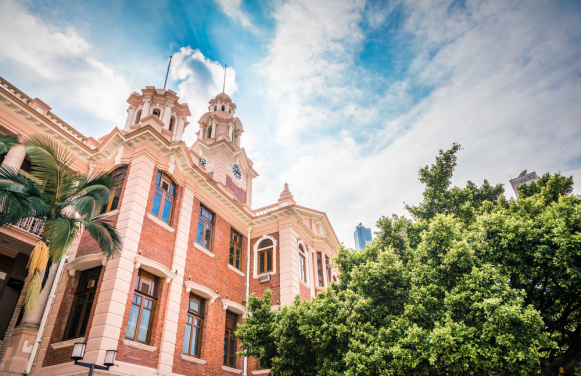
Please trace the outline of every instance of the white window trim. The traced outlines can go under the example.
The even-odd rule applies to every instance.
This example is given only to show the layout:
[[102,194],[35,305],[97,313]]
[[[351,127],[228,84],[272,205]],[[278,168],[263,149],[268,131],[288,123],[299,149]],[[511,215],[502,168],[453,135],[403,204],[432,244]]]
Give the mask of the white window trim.
[[157,349],[157,347],[147,345],[137,342],[125,339],[122,340],[123,344],[129,346],[139,349],[144,350],[150,352],[155,352]]
[[[258,279],[262,275],[270,274],[271,275],[275,275],[277,270],[276,267],[277,263],[276,262],[276,257],[277,241],[271,236],[265,234],[260,238],[256,242],[253,248],[254,261],[253,270],[253,279]],[[273,271],[265,273],[258,274],[258,248],[261,242],[267,239],[271,240],[273,243]],[[263,249],[268,249],[267,247]]]
[[241,374],[242,372],[242,370],[240,370],[226,366],[223,365],[222,368],[222,370],[228,372],[236,374]]
[[159,277],[164,277],[166,283],[169,283],[177,274],[162,264],[152,260],[146,258],[140,255],[136,255],[135,260],[134,269],[142,269]]
[[196,242],[194,244],[194,248],[202,252],[211,257],[215,257],[215,255],[211,252],[203,247],[203,246]]
[[82,271],[90,269],[101,265],[105,266],[107,261],[106,257],[100,252],[95,254],[87,255],[77,258],[72,261],[65,264],[65,267],[68,271],[70,276],[74,276],[76,271]]
[[[301,253],[304,256],[305,260],[305,269],[306,279],[304,282],[300,277],[300,269],[299,272],[299,279],[301,283],[307,287],[310,287],[310,280],[309,276],[310,274],[310,270],[309,255],[308,248],[304,242],[300,239],[299,239],[297,243],[297,251],[299,259],[299,269],[300,267],[300,257]],[[302,246],[303,252],[301,252],[299,246]]]
[[207,360],[205,360],[198,358],[190,356],[183,354],[181,354],[181,359],[191,362],[199,364],[203,364],[202,365],[207,363]]
[[191,281],[183,281],[186,288],[186,294],[192,292],[196,295],[210,300],[210,303],[212,303],[220,296],[209,288],[205,286],[195,283]]
[[249,315],[249,312],[246,307],[245,307],[241,304],[231,301],[227,299],[223,299],[221,300],[223,307],[224,310],[229,310],[234,313],[242,315],[244,318]]

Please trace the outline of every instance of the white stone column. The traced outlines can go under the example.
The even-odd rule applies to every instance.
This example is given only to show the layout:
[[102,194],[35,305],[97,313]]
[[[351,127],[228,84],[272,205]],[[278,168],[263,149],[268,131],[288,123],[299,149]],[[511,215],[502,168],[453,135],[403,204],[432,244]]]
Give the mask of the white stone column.
[[143,118],[149,115],[150,113],[150,111],[151,99],[145,99],[144,102],[141,115],[141,118]]
[[194,197],[194,192],[192,188],[186,185],[183,190],[183,197],[181,207],[179,210],[179,219],[177,229],[172,268],[173,271],[177,270],[178,275],[172,279],[169,288],[168,301],[165,313],[164,327],[162,334],[158,367],[158,373],[162,375],[171,375],[172,373],[174,355],[178,329],[178,325],[184,280],[184,273],[186,261],[189,235]]
[[308,262],[307,269],[307,274],[309,277],[309,282],[311,299],[315,298],[315,285],[317,282],[316,278],[313,278],[313,274],[314,276],[316,272],[316,263],[311,262],[315,259],[314,253],[314,249],[313,251],[312,247],[308,246],[308,251],[307,258]]
[[[178,123],[175,135],[174,140],[181,141],[182,139],[185,121],[185,119],[184,117],[180,117]],[[202,139],[202,134],[200,134],[200,139]],[[203,132],[203,129],[200,131]]]
[[6,166],[14,168],[18,171],[21,167],[26,155],[26,151],[24,145],[15,145],[8,151],[2,164],[2,166]]
[[37,305],[36,305],[34,310],[30,313],[24,313],[22,320],[18,327],[23,326],[32,329],[37,330],[43,315],[48,299],[49,293],[55,277],[58,267],[58,263],[56,264],[52,264],[51,268],[44,272],[49,274],[46,285],[41,291],[39,296]]
[[170,104],[166,104],[164,111],[163,118],[162,122],[164,123],[164,128],[165,128],[169,129],[169,125],[171,117],[171,109],[172,105]]
[[216,138],[216,123],[212,123],[212,131],[210,136],[214,138]]
[[122,330],[123,317],[126,309],[127,297],[130,292],[135,260],[142,230],[155,163],[154,157],[145,152],[136,155],[132,161],[118,218],[117,226],[122,242],[122,249],[119,257],[109,260],[106,266],[93,320],[88,339],[85,358],[87,362],[102,364],[106,350],[112,350],[117,349]]
[[292,303],[296,295],[300,293],[300,281],[298,254],[298,234],[292,223],[290,217],[287,223],[280,225],[279,230],[280,238],[279,242],[280,250],[280,302],[281,306]]
[[233,128],[232,126],[228,126],[228,133],[229,141],[232,142],[233,142]]
[[134,105],[130,106],[128,110],[127,109],[128,114],[125,125],[124,130],[126,131],[130,131],[130,127],[132,124],[136,109]]

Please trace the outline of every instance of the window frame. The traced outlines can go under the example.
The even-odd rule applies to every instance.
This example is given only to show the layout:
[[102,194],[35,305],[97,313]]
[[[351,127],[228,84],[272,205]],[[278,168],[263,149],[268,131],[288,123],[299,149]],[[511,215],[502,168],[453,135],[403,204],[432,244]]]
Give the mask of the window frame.
[[[153,330],[155,318],[155,313],[157,306],[157,300],[159,295],[159,290],[161,286],[159,282],[160,278],[157,276],[142,269],[139,269],[131,302],[130,314],[128,318],[127,325],[125,331],[125,339],[147,345],[150,345],[151,341],[151,335]],[[145,341],[139,340],[139,330],[143,316],[144,306],[147,299],[153,302],[150,309],[151,314],[149,319],[148,328]],[[128,334],[131,316],[131,312],[134,305],[140,307],[138,315],[135,323],[135,327],[132,339]],[[144,279],[152,283],[151,294],[143,292],[139,287],[142,279]],[[135,303],[135,296],[141,297],[140,303]]]
[[309,283],[308,278],[308,260],[307,253],[301,243],[298,246],[299,256],[300,280],[304,283],[308,284]]
[[[115,182],[115,184],[110,195],[111,195],[109,202],[101,208],[100,214],[104,214],[109,212],[115,210],[119,209],[119,203],[120,203],[124,187],[127,179],[128,165],[124,165],[126,166],[121,166],[113,170],[113,176],[115,180],[115,175],[118,171],[125,170],[122,172],[123,178],[120,180]],[[115,208],[111,209],[115,196],[115,195],[119,189],[119,199]]]
[[[160,171],[157,172],[156,181],[153,197],[152,206],[150,212],[155,217],[171,226],[173,218],[174,206],[177,194],[177,186],[168,175]],[[170,205],[168,220],[166,222],[163,218],[167,201]],[[157,215],[154,211],[156,204],[156,196],[160,196]],[[168,184],[168,190],[166,190],[162,187],[164,182]],[[169,196],[170,200],[167,200]]]
[[[215,213],[207,208],[208,207],[201,203],[200,204],[198,216],[198,227],[196,231],[196,242],[201,246],[211,252],[213,247],[214,226],[215,218]],[[208,242],[208,247],[203,246],[206,240],[207,242],[207,232],[209,226],[210,232],[210,239]],[[202,243],[198,242],[200,235],[200,225],[203,225],[201,242]],[[210,216],[210,218],[206,217],[202,214],[204,209]]]
[[176,117],[172,116],[171,115],[170,120],[168,127],[168,130],[171,132],[173,132],[175,124],[175,118]]
[[[85,337],[87,333],[88,323],[92,309],[95,305],[96,301],[97,289],[101,278],[102,266],[96,267],[81,271],[78,284],[71,304],[71,308],[69,312],[67,321],[63,335],[63,341],[70,340],[78,338]],[[91,302],[88,299],[81,303],[83,305],[77,325],[74,336],[70,336],[68,335],[75,311],[75,307],[78,305],[77,302],[80,296],[90,296],[91,292],[93,295]],[[83,290],[81,290],[83,283],[94,279],[94,286]],[[80,331],[83,324],[82,323],[86,313],[88,315],[85,331],[81,336]],[[98,268],[98,273],[96,278],[85,279],[87,274],[92,271],[96,271]],[[89,301],[91,305],[88,312],[86,312]]]
[[[186,339],[186,335],[187,331],[184,329],[184,342],[182,346],[182,353],[188,356],[196,357],[197,358],[201,358],[202,345],[203,341],[204,332],[205,310],[205,299],[190,292],[188,300],[188,306],[186,310],[186,329],[189,324],[192,328],[196,327],[194,321],[196,318],[200,320],[199,331],[197,342],[198,345],[197,350],[197,354],[192,354],[192,338],[194,334],[194,330],[190,330],[190,333],[188,341],[188,352],[185,352]],[[198,311],[191,309],[191,303],[194,299],[198,301],[199,309]],[[190,324],[188,323],[188,319],[191,315],[192,319],[192,323]]]
[[323,275],[323,271],[322,252],[318,252],[316,253],[317,271],[317,277],[318,287],[324,287],[324,280],[325,276]]
[[[262,274],[272,273],[274,269],[274,242],[269,239],[268,239],[261,240],[258,246],[257,260],[256,261],[258,264],[258,275],[264,275]],[[260,259],[262,254],[266,255],[265,256],[265,270],[260,272]],[[268,240],[270,240],[272,244],[265,246],[261,248],[260,245]],[[268,271],[268,254],[270,253],[271,263],[271,267]]]
[[[237,324],[239,319],[239,315],[231,311],[227,310],[225,320],[224,350],[223,357],[223,365],[232,368],[236,368],[236,363],[237,359],[236,352],[237,339],[235,335],[237,328]],[[230,350],[231,340],[232,335],[234,337],[234,341],[233,361],[229,362],[230,358],[231,348]],[[232,329],[228,329],[228,320],[231,320],[233,322]],[[229,314],[234,317],[229,317]],[[225,336],[228,334],[228,337]],[[228,346],[225,345],[228,343]]]
[[161,110],[158,108],[153,108],[152,111],[152,115],[156,115],[160,120],[161,118]]
[[140,109],[137,113],[135,119],[134,124],[139,124],[139,123],[141,119],[142,114],[142,110]]
[[[231,227],[230,247],[229,252],[229,265],[231,265],[240,271],[241,265],[241,258],[242,252],[243,236]],[[239,240],[238,244],[234,238],[234,237],[237,236]],[[238,265],[235,265],[236,261]]]

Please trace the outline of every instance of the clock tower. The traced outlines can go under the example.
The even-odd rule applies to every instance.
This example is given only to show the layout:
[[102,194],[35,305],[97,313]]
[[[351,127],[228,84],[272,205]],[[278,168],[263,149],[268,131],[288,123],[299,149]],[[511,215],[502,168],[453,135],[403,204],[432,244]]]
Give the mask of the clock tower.
[[192,147],[192,149],[198,158],[199,166],[214,179],[223,190],[234,197],[241,204],[251,207],[252,197],[252,179],[259,176],[253,168],[253,162],[248,158],[244,149],[241,145],[241,136],[244,131],[241,121],[235,116],[236,106],[226,93],[221,93],[209,101],[208,110],[198,121],[200,128],[197,134],[198,138]]

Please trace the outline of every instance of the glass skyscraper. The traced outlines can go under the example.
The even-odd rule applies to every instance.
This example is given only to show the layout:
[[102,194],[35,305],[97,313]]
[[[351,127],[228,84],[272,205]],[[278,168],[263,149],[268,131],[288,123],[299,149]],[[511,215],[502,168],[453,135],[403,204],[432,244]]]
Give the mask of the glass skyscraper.
[[359,250],[361,249],[365,249],[367,244],[370,244],[372,239],[371,229],[365,227],[360,223],[356,228],[354,234],[355,245],[355,249]]

